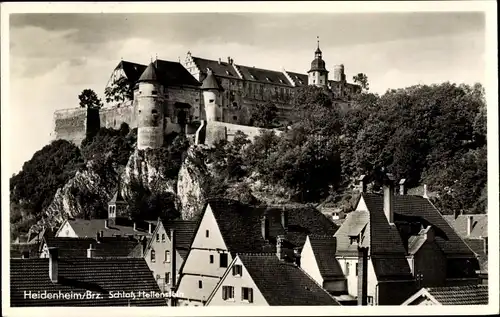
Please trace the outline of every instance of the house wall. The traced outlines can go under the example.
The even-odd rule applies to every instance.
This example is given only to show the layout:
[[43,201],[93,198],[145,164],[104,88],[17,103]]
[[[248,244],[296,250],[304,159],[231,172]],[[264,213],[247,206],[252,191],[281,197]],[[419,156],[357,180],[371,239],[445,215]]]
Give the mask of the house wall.
[[56,237],[67,237],[78,238],[77,234],[75,232],[71,226],[68,222],[65,222],[59,230],[56,235]]
[[[247,305],[262,306],[268,306],[267,302],[259,290],[239,258],[237,258],[234,264],[238,265],[242,265],[242,276],[233,276],[232,271],[232,266],[228,268],[228,273],[216,290],[207,306],[243,306]],[[234,299],[224,300],[222,296],[222,286],[234,286]],[[242,300],[242,288],[245,287],[252,288],[253,292],[253,301],[252,303]]]
[[319,268],[308,237],[303,247],[301,254],[300,263],[300,267],[315,280],[318,284],[323,285],[323,279],[320,272]]
[[[232,260],[233,260],[228,252],[225,244],[210,206],[208,206],[204,214],[194,238],[189,254],[184,265],[178,291],[185,297],[189,299],[207,300],[214,287],[227,269],[220,266],[220,254],[224,253],[228,254],[228,267]],[[198,283],[201,279],[203,286],[200,290]],[[213,255],[213,263],[210,263],[210,255]],[[207,229],[209,233],[209,237],[205,237]]]
[[[358,279],[356,265],[358,261],[357,255],[352,257],[337,257],[337,261],[338,260],[347,279],[347,290],[349,295],[357,297],[358,295]],[[376,286],[378,281],[370,258],[368,258],[367,283],[367,296],[372,297],[374,304],[376,298],[377,288]],[[347,272],[347,263],[349,263],[349,272]]]
[[425,242],[419,250],[414,256],[414,268],[413,270],[414,274],[423,274],[423,278],[421,286],[422,287],[444,286],[446,281],[446,258],[444,254],[434,242]]
[[412,281],[379,281],[378,285],[376,286],[377,290],[377,305],[400,305],[418,291],[416,284]]
[[[166,284],[165,277],[166,273],[171,271],[171,261],[166,262],[165,255],[165,251],[171,251],[171,242],[162,224],[160,222],[159,226],[152,236],[150,245],[146,251],[144,257],[149,267],[159,286],[162,291],[168,291],[172,287],[171,283]],[[178,277],[179,269],[182,264],[183,260],[179,253],[175,251],[176,261],[176,273]],[[155,261],[151,261],[151,253],[153,249],[155,252]],[[157,239],[157,235],[159,235],[159,242]],[[172,277],[170,275],[170,282]],[[171,256],[170,261],[172,258],[172,253]]]

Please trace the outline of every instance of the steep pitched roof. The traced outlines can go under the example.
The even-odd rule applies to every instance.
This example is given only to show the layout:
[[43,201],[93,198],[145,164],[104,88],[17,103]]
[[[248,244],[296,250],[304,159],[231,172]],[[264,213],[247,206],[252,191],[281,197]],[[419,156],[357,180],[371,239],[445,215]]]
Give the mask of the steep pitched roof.
[[45,241],[48,247],[55,247],[59,249],[59,257],[64,258],[83,258],[87,257],[87,250],[91,244],[95,250],[93,255],[96,257],[131,257],[131,254],[138,245],[142,245],[140,241],[129,237],[104,237],[99,239],[99,243],[95,238],[46,238]]
[[286,86],[291,86],[291,84],[284,74],[281,72],[277,71],[258,68],[245,66],[241,65],[237,65],[238,68],[243,77],[244,80],[256,82],[260,82]]
[[339,263],[336,258],[336,238],[332,236],[309,235],[309,240],[321,275],[325,280],[334,278],[335,279],[340,278],[345,279],[342,269]]
[[484,239],[474,238],[464,238],[464,241],[471,249],[476,255],[478,259],[481,272],[486,273],[488,272],[488,255],[486,251],[485,253],[485,245],[487,248],[487,244]]
[[[469,215],[459,215],[456,219],[454,215],[444,215],[445,220],[451,225],[458,234],[460,236],[464,238],[467,237],[473,238],[486,237],[488,236],[488,218],[487,214],[473,214]],[[473,220],[473,225],[472,230],[470,235],[467,235],[467,231],[468,219],[467,219],[470,215]]]
[[140,64],[127,61],[121,61],[117,66],[115,69],[119,69],[121,68],[125,74],[128,80],[132,82],[136,82],[139,78],[142,73],[143,73],[147,66],[145,65]]
[[139,78],[137,82],[141,82],[146,81],[154,82],[158,81],[157,73],[155,65],[152,63],[150,63],[144,71]]
[[[140,223],[137,226],[136,231],[134,231],[132,223],[126,225],[116,224],[113,225],[109,224],[107,229],[105,226],[105,219],[92,219],[88,220],[82,219],[71,219],[67,221],[71,226],[75,232],[78,237],[95,237],[97,232],[103,231],[103,237],[134,235],[149,236],[148,228],[143,228]],[[153,229],[154,229],[156,222],[151,222],[153,225]]]
[[202,83],[201,89],[204,90],[213,89],[217,90],[221,90],[221,86],[218,82],[216,78],[213,74],[213,72],[212,70],[208,70],[207,72],[207,76],[205,78]]
[[168,235],[169,239],[171,239],[170,233],[171,235],[170,229],[175,229],[176,245],[176,249],[179,253],[181,257],[185,260],[189,251],[191,244],[196,232],[198,225],[198,221],[190,221],[180,220],[178,221],[163,221],[162,223]]
[[295,86],[299,87],[302,86],[307,86],[308,84],[308,75],[294,72],[286,71],[286,72],[294,82]]
[[[469,248],[445,220],[440,213],[428,199],[419,196],[405,195],[394,195],[394,222],[403,221],[410,219],[417,220],[426,226],[431,225],[435,233],[435,240],[443,252],[447,255],[457,255],[474,256]],[[389,251],[393,248],[398,246],[401,239],[398,234],[398,238],[384,234],[385,229],[389,226],[383,210],[383,196],[377,194],[363,193],[362,196],[370,212],[372,228],[372,239],[376,239],[372,244],[372,252]],[[378,217],[377,226],[374,227],[373,217]],[[373,232],[376,228],[379,234]],[[397,229],[393,233],[398,233]]]
[[193,56],[192,59],[193,61],[205,76],[208,68],[212,69],[215,76],[220,77],[226,77],[238,79],[240,78],[232,65],[226,62],[217,62],[219,61],[205,59]]
[[157,72],[158,80],[165,86],[194,86],[198,87],[202,84],[196,80],[183,65],[177,62],[168,61],[164,60],[157,60],[154,62]]
[[[276,237],[279,235],[285,235],[287,241],[295,247],[301,248],[305,242],[307,235],[312,234],[331,235],[335,234],[336,226],[317,210],[309,207],[286,207],[288,214],[288,227],[286,233],[281,224],[281,214],[282,208],[254,207],[246,205],[236,201],[223,199],[208,201],[215,217],[223,238],[228,248],[231,253],[249,252],[253,253],[268,252],[274,252],[276,249]],[[261,233],[261,219],[265,214],[269,222],[269,241],[264,240]]]
[[340,305],[327,291],[322,288],[308,275],[301,269],[294,264],[285,261],[281,261],[273,254],[238,254],[239,258],[267,302],[271,306],[322,305]]
[[[40,306],[129,306],[165,306],[167,301],[163,298],[148,298],[141,297],[136,299],[120,298],[112,298],[108,296],[109,292],[135,292],[137,295],[139,291],[160,293],[160,290],[145,260],[128,258],[129,259],[58,259],[58,266],[59,278],[57,283],[52,283],[49,277],[49,259],[10,259],[10,303],[12,307]],[[49,293],[80,294],[90,291],[95,294],[102,294],[102,298],[84,299],[77,298],[67,299],[42,299],[24,298],[24,292],[39,293],[45,291]]]
[[413,301],[422,296],[426,297],[438,305],[487,305],[489,301],[488,298],[488,285],[466,285],[465,286],[439,287],[424,288],[408,299],[403,305],[411,305]]

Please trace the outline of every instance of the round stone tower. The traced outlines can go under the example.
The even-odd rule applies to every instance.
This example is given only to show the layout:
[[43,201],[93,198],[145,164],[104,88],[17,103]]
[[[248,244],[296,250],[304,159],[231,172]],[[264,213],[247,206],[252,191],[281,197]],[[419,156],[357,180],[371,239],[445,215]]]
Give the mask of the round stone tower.
[[311,68],[308,72],[309,77],[308,82],[309,85],[313,85],[321,87],[327,86],[328,82],[328,72],[326,69],[325,61],[322,58],[322,52],[319,47],[319,39],[318,42],[318,46],[315,52],[315,59],[311,63]]
[[163,86],[158,82],[157,73],[155,65],[151,63],[142,74],[138,81],[137,104],[138,131],[137,140],[137,148],[142,150],[148,148],[158,148],[163,145],[164,135],[164,122],[163,99]]
[[218,119],[217,113],[219,112],[219,96],[222,89],[217,80],[213,74],[213,71],[209,68],[207,71],[207,77],[203,81],[201,88],[203,92],[203,94],[205,109],[206,118],[207,122],[212,121],[217,121]]
[[345,81],[345,78],[344,65],[342,64],[338,65],[335,65],[334,68],[334,81]]

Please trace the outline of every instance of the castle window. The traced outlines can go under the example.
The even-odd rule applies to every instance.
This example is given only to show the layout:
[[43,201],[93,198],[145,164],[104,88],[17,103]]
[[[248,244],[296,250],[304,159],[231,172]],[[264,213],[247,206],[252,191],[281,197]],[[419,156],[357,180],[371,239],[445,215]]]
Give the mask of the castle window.
[[214,103],[214,99],[210,99],[209,102],[210,103]]
[[315,84],[315,80],[313,80],[313,84]]
[[233,120],[237,121],[235,120],[237,120],[237,116],[233,116]]
[[157,91],[152,91],[152,95],[157,95]]
[[237,107],[237,102],[233,102],[232,106],[233,104],[233,107]]

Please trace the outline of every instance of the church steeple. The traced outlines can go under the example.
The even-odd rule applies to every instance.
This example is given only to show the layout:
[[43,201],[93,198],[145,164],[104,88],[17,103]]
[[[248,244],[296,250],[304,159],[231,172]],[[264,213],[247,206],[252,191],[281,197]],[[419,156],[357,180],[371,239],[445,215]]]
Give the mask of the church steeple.
[[317,36],[317,48],[315,52],[315,59],[322,59],[322,52],[319,45],[319,36]]
[[319,46],[319,36],[317,36],[317,48],[315,52],[315,59],[311,63],[311,67],[308,72],[309,76],[309,85],[322,86],[326,86],[328,81],[328,72],[326,69],[325,61],[322,58],[322,52]]

